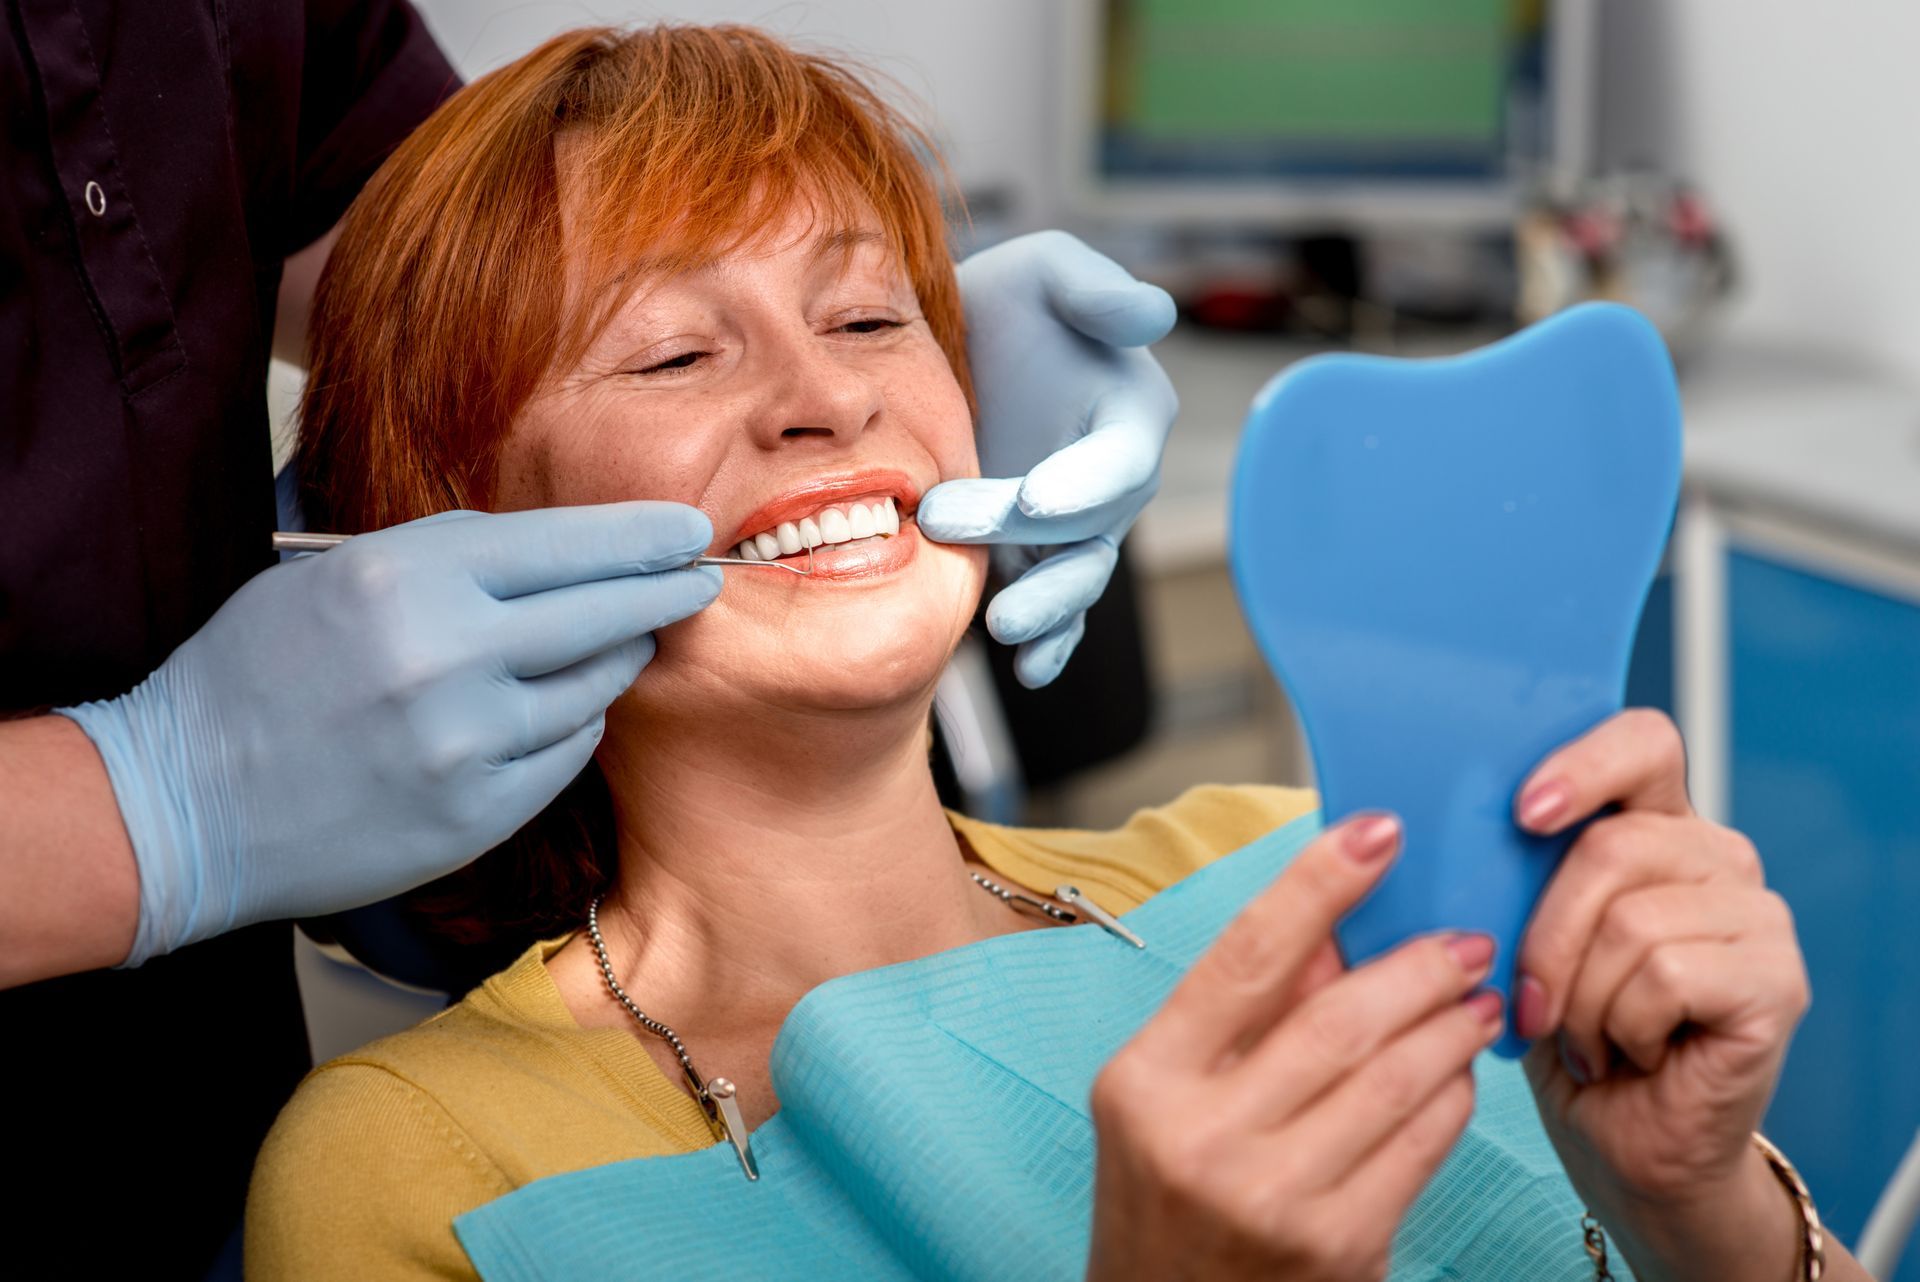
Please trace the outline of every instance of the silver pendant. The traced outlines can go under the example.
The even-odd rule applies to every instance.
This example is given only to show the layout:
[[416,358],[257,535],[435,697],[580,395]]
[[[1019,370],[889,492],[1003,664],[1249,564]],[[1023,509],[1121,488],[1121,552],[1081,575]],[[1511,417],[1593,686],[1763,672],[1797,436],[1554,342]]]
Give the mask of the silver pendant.
[[1108,932],[1140,949],[1145,949],[1144,941],[1135,933],[1111,914],[1095,903],[1075,886],[1062,884],[1055,890],[1055,897],[1095,922]]
[[723,1130],[735,1149],[745,1174],[750,1181],[757,1181],[758,1175],[750,1144],[750,1135],[746,1127],[736,1099],[736,1088],[730,1080],[724,1077],[714,1077],[707,1085],[707,1093]]

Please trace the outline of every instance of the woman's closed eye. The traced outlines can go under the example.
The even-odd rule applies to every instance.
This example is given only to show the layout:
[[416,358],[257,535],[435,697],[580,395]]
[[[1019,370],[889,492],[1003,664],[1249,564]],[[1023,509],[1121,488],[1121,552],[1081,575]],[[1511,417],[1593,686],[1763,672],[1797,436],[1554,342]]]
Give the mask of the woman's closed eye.
[[702,358],[711,354],[703,351],[688,351],[665,359],[656,363],[631,371],[640,374],[650,374],[688,369],[694,365]]
[[[625,374],[644,376],[669,376],[692,371],[704,360],[719,353],[703,348],[696,348],[646,360],[621,371]],[[827,333],[860,338],[875,338],[908,328],[913,321],[892,316],[859,316],[829,325]]]
[[869,317],[846,322],[835,328],[834,332],[851,333],[858,335],[875,334],[897,329],[905,328],[908,322],[884,317]]

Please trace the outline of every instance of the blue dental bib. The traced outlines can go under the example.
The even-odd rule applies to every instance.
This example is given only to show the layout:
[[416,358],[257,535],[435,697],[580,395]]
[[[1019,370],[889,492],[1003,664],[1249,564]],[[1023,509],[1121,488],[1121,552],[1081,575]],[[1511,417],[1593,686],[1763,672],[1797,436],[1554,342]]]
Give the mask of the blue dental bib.
[[[636,1159],[539,1180],[456,1219],[455,1232],[486,1282],[528,1282],[589,1277],[754,1280],[836,1279],[995,1282],[1083,1277],[1090,1236],[1095,1141],[1086,1101],[1095,1073],[1156,1009],[1197,956],[1319,829],[1309,816],[1217,861],[1123,916],[1148,946],[1138,951],[1091,924],[1018,933],[900,965],[846,976],[813,989],[792,1011],[773,1050],[772,1073],[783,1108],[751,1137],[761,1179],[749,1184],[728,1144],[678,1156]],[[1455,1279],[1582,1282],[1591,1277],[1578,1226],[1582,1204],[1566,1180],[1518,1066],[1486,1055],[1475,1064],[1478,1098],[1473,1124],[1399,1229],[1391,1277],[1397,1282]]]
[[[1672,367],[1658,332],[1628,307],[1592,303],[1563,313],[1497,345],[1458,358],[1418,361],[1338,354],[1305,361],[1273,380],[1253,404],[1234,476],[1229,540],[1232,574],[1253,633],[1302,717],[1328,821],[1374,807],[1398,812],[1405,825],[1404,851],[1377,891],[1342,923],[1339,941],[1356,964],[1426,931],[1457,929],[1488,932],[1500,949],[1491,985],[1510,994],[1519,941],[1534,904],[1572,836],[1538,840],[1513,822],[1515,791],[1546,754],[1620,710],[1633,635],[1672,523],[1681,472],[1680,414]],[[1517,1055],[1525,1045],[1510,1034],[1497,1049]]]

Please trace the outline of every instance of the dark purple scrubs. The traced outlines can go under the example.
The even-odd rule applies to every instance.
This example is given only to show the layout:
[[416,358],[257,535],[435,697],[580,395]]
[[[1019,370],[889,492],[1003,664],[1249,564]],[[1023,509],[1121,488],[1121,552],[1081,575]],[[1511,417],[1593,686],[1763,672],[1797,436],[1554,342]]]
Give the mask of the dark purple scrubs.
[[[121,693],[150,671],[246,579],[267,565],[274,512],[264,380],[283,259],[327,232],[383,157],[458,84],[419,17],[401,0],[0,0],[7,26],[0,46],[0,518],[0,716]],[[200,1277],[236,1227],[254,1151],[309,1059],[286,925],[268,925],[190,948],[133,972],[98,972],[0,993],[0,1143],[10,1177],[0,1274],[15,1277]]]

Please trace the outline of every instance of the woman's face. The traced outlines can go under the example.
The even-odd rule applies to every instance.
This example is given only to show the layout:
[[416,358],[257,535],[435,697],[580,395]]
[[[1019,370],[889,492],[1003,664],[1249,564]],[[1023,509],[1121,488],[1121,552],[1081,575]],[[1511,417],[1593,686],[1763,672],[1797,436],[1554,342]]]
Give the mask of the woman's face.
[[807,565],[796,543],[818,536],[812,577],[759,569],[728,569],[722,594],[710,608],[661,632],[656,656],[624,700],[642,710],[855,710],[924,698],[969,622],[984,580],[984,551],[926,541],[911,518],[921,494],[941,480],[978,474],[967,401],[876,218],[851,228],[825,228],[803,207],[772,233],[705,268],[643,282],[573,368],[551,379],[512,425],[497,472],[496,506],[503,509],[644,499],[670,499],[703,509],[715,529],[711,555],[738,556],[743,541],[756,540],[789,564]]

